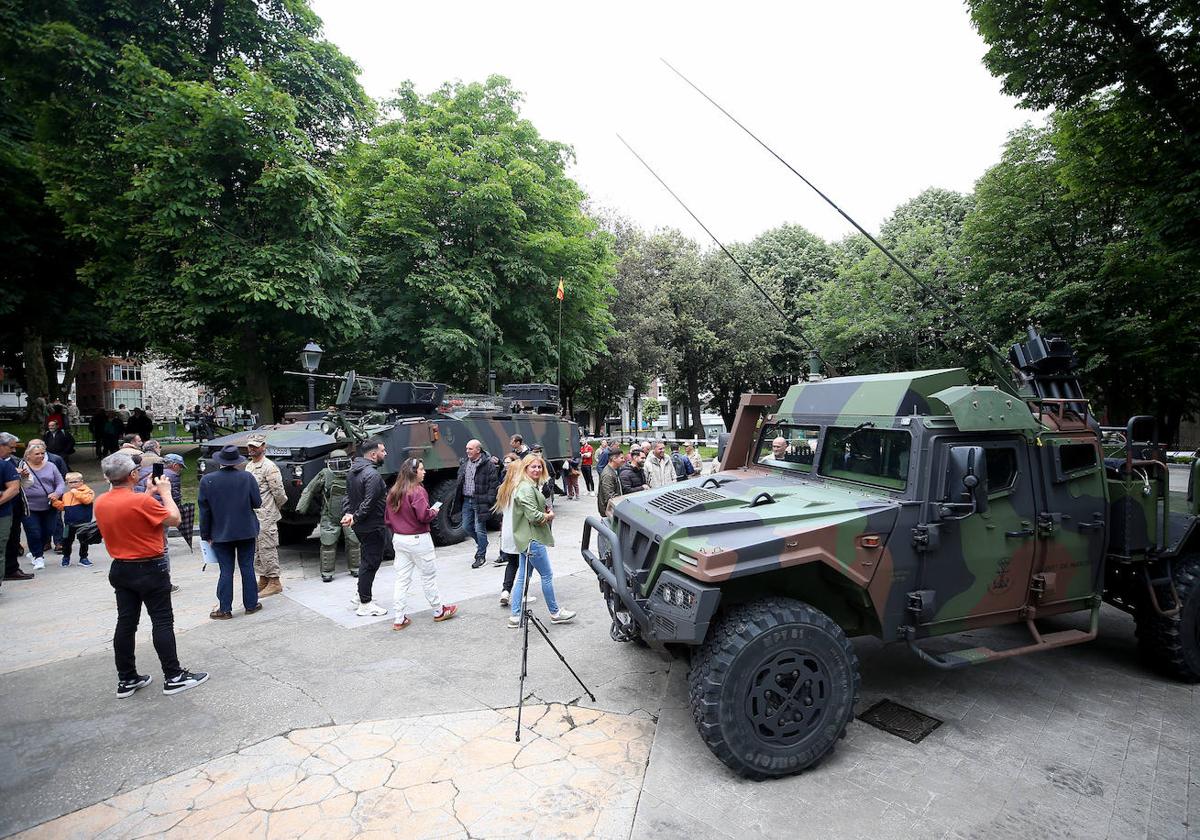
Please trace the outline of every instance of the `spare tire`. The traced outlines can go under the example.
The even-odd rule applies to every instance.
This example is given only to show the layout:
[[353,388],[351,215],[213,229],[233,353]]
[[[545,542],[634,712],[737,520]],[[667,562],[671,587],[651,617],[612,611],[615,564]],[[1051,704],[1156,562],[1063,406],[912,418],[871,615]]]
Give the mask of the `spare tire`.
[[468,536],[461,523],[461,507],[454,504],[456,485],[456,478],[445,478],[434,483],[430,491],[431,504],[442,502],[438,515],[430,524],[431,533],[434,544],[438,546],[452,545],[463,541]]

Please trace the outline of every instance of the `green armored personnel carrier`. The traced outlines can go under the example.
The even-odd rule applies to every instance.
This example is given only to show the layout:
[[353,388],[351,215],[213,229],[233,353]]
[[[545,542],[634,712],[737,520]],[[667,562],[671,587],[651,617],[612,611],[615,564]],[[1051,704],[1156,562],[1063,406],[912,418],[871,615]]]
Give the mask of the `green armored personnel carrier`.
[[[581,552],[596,574],[613,619],[612,637],[690,654],[689,691],[692,712],[703,740],[722,761],[742,775],[759,779],[802,771],[820,761],[846,731],[859,691],[858,663],[850,637],[870,636],[907,645],[916,657],[937,668],[953,669],[1089,641],[1096,637],[1102,601],[1134,615],[1141,654],[1151,666],[1182,682],[1200,681],[1200,500],[1194,466],[1186,511],[1171,510],[1168,472],[1149,417],[1129,420],[1118,456],[1105,458],[1100,435],[1074,374],[1074,356],[1065,342],[1030,331],[1027,341],[1013,346],[1009,355],[1017,380],[1010,389],[973,385],[962,368],[837,378],[794,385],[784,397],[745,394],[718,473],[621,498],[610,521],[591,516],[585,527]],[[1004,624],[1025,625],[1029,641],[1007,649],[977,647],[937,653],[922,645],[923,639]],[[1069,613],[1086,614],[1083,628],[1045,631],[1041,620]]]
[[244,449],[252,433],[266,437],[267,455],[281,470],[288,496],[279,526],[281,543],[298,542],[311,534],[318,521],[317,513],[298,511],[296,505],[304,487],[323,469],[328,453],[377,435],[384,440],[388,455],[379,471],[390,484],[405,457],[421,457],[426,467],[425,483],[432,501],[444,502],[438,517],[430,526],[437,545],[455,544],[466,538],[454,492],[458,465],[469,439],[478,439],[490,455],[501,457],[510,449],[510,436],[520,434],[529,445],[542,444],[547,459],[560,460],[576,456],[580,447],[578,424],[558,416],[557,387],[543,384],[505,385],[498,396],[448,394],[445,384],[398,381],[359,376],[352,371],[341,377],[322,377],[342,381],[335,409],[329,412],[298,412],[285,416],[284,422],[211,439],[201,446],[200,472],[213,468],[210,459],[226,444]]

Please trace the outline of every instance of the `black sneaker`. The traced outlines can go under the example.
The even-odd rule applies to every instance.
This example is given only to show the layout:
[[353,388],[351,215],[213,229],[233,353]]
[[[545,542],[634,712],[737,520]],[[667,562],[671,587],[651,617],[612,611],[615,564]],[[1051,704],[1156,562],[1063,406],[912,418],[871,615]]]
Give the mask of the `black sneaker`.
[[170,695],[182,692],[195,687],[207,681],[209,675],[203,672],[195,673],[190,672],[185,669],[167,680],[164,684],[163,695]]
[[139,675],[133,680],[119,680],[116,694],[117,698],[126,698],[132,695],[138,690],[148,685],[152,682],[152,677],[148,675],[143,676]]
[[483,557],[476,557],[471,566],[472,569],[477,569],[481,567],[486,563],[486,559]]

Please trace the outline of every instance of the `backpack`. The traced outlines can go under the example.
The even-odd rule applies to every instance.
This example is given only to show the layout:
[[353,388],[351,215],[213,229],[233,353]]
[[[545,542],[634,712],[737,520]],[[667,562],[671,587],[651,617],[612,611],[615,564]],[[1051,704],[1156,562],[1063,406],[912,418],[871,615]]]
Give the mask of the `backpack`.
[[679,481],[686,479],[689,471],[690,463],[681,453],[676,452],[671,454],[671,458],[676,475],[676,480]]

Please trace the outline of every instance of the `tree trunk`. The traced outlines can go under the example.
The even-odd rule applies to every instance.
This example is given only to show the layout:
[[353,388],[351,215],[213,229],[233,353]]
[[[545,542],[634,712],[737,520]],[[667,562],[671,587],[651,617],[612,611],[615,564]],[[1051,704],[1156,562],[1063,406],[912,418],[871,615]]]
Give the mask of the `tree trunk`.
[[251,411],[258,415],[260,423],[274,423],[273,406],[269,378],[263,364],[257,336],[251,327],[243,325],[239,341],[244,366],[246,391],[249,396]]
[[686,375],[687,393],[687,404],[691,412],[691,437],[703,437],[703,427],[699,394],[699,384],[698,371],[694,368],[689,368]]
[[38,397],[49,398],[49,385],[42,351],[43,347],[41,333],[26,325],[23,330],[22,352],[23,372],[22,378],[27,399],[27,405],[25,417],[26,422],[39,422],[42,418],[36,416],[35,405]]
[[69,397],[72,386],[77,373],[82,356],[84,355],[82,351],[77,351],[73,346],[69,346],[67,350],[67,359],[65,369],[63,382],[60,388],[60,399],[65,402]]

